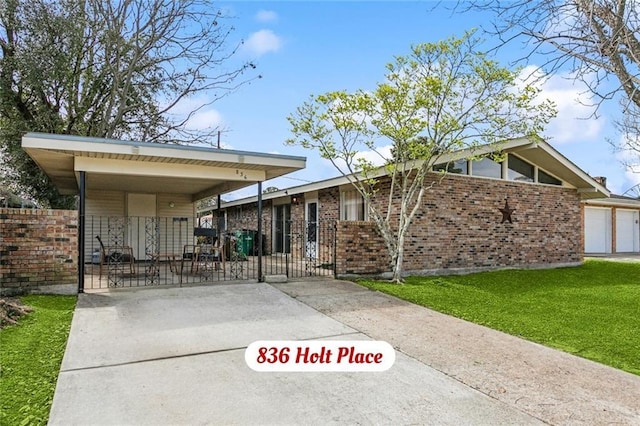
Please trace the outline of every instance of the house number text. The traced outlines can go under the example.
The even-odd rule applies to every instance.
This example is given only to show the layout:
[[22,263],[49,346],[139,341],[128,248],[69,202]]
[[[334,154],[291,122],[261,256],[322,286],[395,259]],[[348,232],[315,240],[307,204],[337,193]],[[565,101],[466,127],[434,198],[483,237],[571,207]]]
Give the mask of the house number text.
[[245,352],[245,360],[248,366],[256,371],[267,372],[281,372],[285,371],[294,372],[384,371],[391,367],[395,360],[395,349],[385,341],[257,341],[248,346]]

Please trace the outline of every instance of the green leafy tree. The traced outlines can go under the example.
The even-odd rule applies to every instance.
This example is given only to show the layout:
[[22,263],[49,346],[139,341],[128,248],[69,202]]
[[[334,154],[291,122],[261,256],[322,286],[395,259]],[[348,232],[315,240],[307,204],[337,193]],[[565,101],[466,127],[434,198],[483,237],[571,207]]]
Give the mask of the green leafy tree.
[[[394,62],[387,65],[386,79],[372,91],[359,90],[354,93],[339,91],[313,96],[288,117],[293,135],[287,143],[318,150],[321,156],[331,161],[363,197],[368,207],[369,218],[374,221],[386,245],[395,282],[401,282],[405,239],[412,220],[423,204],[424,195],[438,180],[426,180],[433,166],[454,151],[493,143],[499,150],[499,142],[518,135],[530,136],[537,135],[555,114],[555,108],[550,102],[537,100],[538,90],[517,81],[517,73],[501,67],[478,50],[479,42],[471,31],[460,38],[452,38],[439,42],[414,45],[409,55],[396,57]],[[381,191],[381,179],[386,179],[391,187],[388,191]],[[383,166],[376,166],[371,157],[378,157]]]
[[263,190],[263,194],[266,194],[275,192],[279,191],[278,187],[270,186]]
[[[74,199],[60,196],[47,178],[21,149],[21,135],[27,131],[158,142],[208,142],[214,140],[216,129],[193,130],[188,125],[188,120],[197,112],[252,79],[242,74],[254,68],[253,64],[232,61],[238,45],[229,45],[233,27],[227,24],[228,17],[209,0],[123,0],[118,2],[94,0],[0,0],[0,159],[6,183],[15,191],[29,194],[43,204],[55,207],[71,207]],[[179,111],[188,102],[190,106],[186,115]]]

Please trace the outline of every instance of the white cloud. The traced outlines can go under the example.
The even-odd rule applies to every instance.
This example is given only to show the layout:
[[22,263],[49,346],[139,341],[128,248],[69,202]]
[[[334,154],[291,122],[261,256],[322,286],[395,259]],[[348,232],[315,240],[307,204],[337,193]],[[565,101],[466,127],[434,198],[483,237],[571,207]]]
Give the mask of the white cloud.
[[545,133],[550,136],[553,142],[561,143],[582,142],[589,140],[603,140],[602,132],[606,124],[606,119],[601,116],[597,118],[593,116],[594,108],[592,102],[584,84],[574,79],[569,74],[545,75],[541,74],[535,66],[528,66],[521,71],[520,75],[522,79],[530,82],[535,81],[534,85],[542,90],[540,97],[549,99],[555,103],[557,108],[557,115],[549,124]]
[[273,22],[278,20],[278,16],[276,12],[267,10],[261,10],[256,13],[255,19],[260,22]]
[[625,176],[630,183],[631,181],[632,185],[630,186],[639,185],[640,185],[640,166],[636,165],[635,167],[629,167],[625,173]]
[[382,166],[387,159],[391,158],[391,151],[393,146],[390,144],[377,148],[375,152],[370,150],[359,153],[358,158],[362,158],[372,164],[376,166]]
[[263,29],[253,33],[249,37],[245,42],[242,50],[251,55],[260,56],[270,52],[275,52],[279,51],[283,44],[282,39],[270,30]]
[[[640,154],[637,152],[630,149],[625,150],[623,149],[616,154],[616,158],[624,165],[625,171],[624,175],[626,179],[626,187],[621,191],[624,191],[629,188],[636,185],[640,185]],[[629,143],[623,139],[621,139],[619,146],[625,146]],[[624,134],[621,138],[627,137]]]
[[194,96],[196,97],[185,98],[178,102],[170,111],[169,116],[176,121],[182,121],[189,117],[185,125],[186,130],[194,131],[211,129],[218,127],[223,128],[225,124],[221,113],[207,104],[209,101],[205,96]]
[[[356,158],[361,158],[367,161],[374,166],[380,166],[384,165],[387,159],[391,158],[391,152],[392,146],[393,145],[389,144],[376,148],[376,151],[370,150],[362,151],[357,154]],[[336,166],[335,166],[328,160],[324,159],[324,161],[330,164],[335,168],[337,166],[338,168],[348,174],[348,171],[345,161],[341,160],[336,160]],[[352,166],[355,167],[357,163],[357,159],[355,164]]]
[[186,128],[189,130],[202,130],[219,127],[222,127],[223,123],[223,119],[221,115],[217,110],[213,109],[208,109],[206,110],[201,110],[193,114],[189,119],[186,124]]

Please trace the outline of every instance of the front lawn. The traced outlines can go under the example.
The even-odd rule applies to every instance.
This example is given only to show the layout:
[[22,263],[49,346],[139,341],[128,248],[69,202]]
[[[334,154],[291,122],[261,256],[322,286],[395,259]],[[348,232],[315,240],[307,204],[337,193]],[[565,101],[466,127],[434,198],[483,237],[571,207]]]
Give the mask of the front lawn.
[[408,278],[404,286],[376,281],[358,281],[362,285],[438,311],[515,335],[589,359],[640,375],[640,263],[628,263],[597,260],[587,260],[584,265],[578,267],[544,270],[508,270],[459,276],[417,277]]
[[0,425],[23,425],[46,424],[47,422],[59,371],[67,340],[76,300],[76,296],[48,296],[34,295],[21,298],[23,304],[33,307],[33,311],[19,320],[18,324],[0,330]]

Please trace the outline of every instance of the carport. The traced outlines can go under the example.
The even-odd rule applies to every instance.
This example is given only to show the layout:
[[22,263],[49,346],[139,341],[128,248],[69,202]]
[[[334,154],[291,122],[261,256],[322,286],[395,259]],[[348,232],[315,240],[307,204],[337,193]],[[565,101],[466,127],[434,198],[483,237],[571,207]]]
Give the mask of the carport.
[[[197,201],[257,184],[258,208],[262,208],[262,182],[305,168],[306,158],[302,157],[172,144],[165,144],[39,133],[28,133],[22,137],[22,147],[27,153],[50,178],[62,195],[79,195],[78,292],[84,292],[86,252],[85,217],[88,198],[97,206],[103,205],[105,209],[109,208],[107,202],[99,199],[107,193],[120,194],[126,199],[126,194],[170,194],[174,197],[184,197],[184,212]],[[164,208],[175,207],[174,201],[161,205],[158,201],[156,216]],[[257,220],[258,235],[261,236],[261,221]]]

